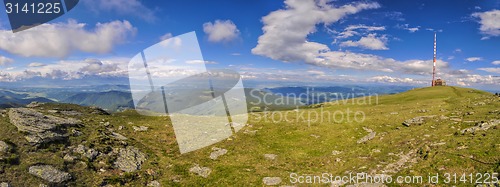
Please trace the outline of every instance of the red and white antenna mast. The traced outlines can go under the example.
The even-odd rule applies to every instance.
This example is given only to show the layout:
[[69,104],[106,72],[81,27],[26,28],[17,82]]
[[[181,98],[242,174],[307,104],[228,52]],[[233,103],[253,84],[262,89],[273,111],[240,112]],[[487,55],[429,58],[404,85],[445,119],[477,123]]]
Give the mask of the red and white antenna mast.
[[434,51],[433,64],[432,83],[432,84],[430,85],[435,86],[435,79],[436,63],[436,37],[437,37],[435,32],[434,41]]

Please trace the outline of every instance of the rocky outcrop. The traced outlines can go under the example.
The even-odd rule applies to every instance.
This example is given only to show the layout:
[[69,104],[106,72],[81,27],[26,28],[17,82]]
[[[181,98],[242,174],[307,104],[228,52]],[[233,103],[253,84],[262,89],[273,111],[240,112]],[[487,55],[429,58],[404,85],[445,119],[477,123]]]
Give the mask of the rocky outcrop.
[[364,127],[362,128],[369,133],[369,134],[363,137],[356,142],[359,144],[360,144],[368,141],[374,138],[375,138],[376,134],[377,133],[372,130]]
[[406,120],[402,123],[403,125],[408,127],[412,125],[420,125],[424,123],[424,118],[420,117],[416,117],[411,119]]
[[114,132],[112,132],[110,136],[116,139],[121,140],[127,140],[128,138],[118,133]]
[[210,168],[206,167],[200,167],[200,166],[196,164],[194,167],[190,168],[189,172],[194,173],[204,178],[207,178],[210,174],[212,170]]
[[421,125],[425,123],[425,119],[427,118],[431,118],[435,117],[435,115],[431,115],[429,116],[419,116],[411,119],[405,120],[402,124],[405,126],[409,127],[413,125]]
[[210,158],[213,160],[215,160],[219,157],[227,153],[228,151],[226,149],[216,148],[218,147],[214,147],[212,148],[213,152],[210,154]]
[[9,157],[10,153],[12,149],[10,145],[9,145],[5,142],[4,141],[0,141],[0,161],[1,161]]
[[148,130],[148,127],[142,126],[136,127],[138,126],[133,126],[134,131],[139,132],[143,132]]
[[87,158],[91,161],[95,159],[100,153],[97,150],[88,148],[83,145],[78,145],[74,150],[74,152],[78,153]]
[[5,153],[6,153],[10,152],[11,148],[6,142],[2,141],[0,141],[0,154]]
[[275,160],[277,157],[277,155],[275,154],[264,154],[264,158],[267,160]]
[[129,146],[125,148],[121,148],[119,151],[118,157],[114,164],[115,164],[115,167],[123,171],[128,172],[133,172],[138,170],[142,167],[141,166],[146,159],[146,155],[138,150],[137,148],[130,146]]
[[464,134],[469,133],[473,134],[477,131],[485,131],[491,128],[500,124],[500,120],[492,120],[489,122],[479,123],[479,124],[473,127],[467,128],[462,130],[461,133]]
[[10,122],[18,128],[18,131],[23,132],[27,134],[25,137],[28,142],[32,144],[37,145],[43,144],[58,140],[64,139],[66,136],[63,130],[66,127],[81,125],[81,122],[78,120],[70,118],[62,118],[49,115],[45,115],[33,109],[23,108],[14,108],[9,110],[9,116]]
[[69,173],[63,172],[49,165],[41,165],[39,166],[31,166],[29,169],[29,173],[33,175],[43,179],[48,182],[53,183],[59,184],[67,181],[71,179],[71,175]]
[[264,185],[272,186],[277,185],[279,185],[282,181],[283,180],[279,177],[264,177],[263,180]]

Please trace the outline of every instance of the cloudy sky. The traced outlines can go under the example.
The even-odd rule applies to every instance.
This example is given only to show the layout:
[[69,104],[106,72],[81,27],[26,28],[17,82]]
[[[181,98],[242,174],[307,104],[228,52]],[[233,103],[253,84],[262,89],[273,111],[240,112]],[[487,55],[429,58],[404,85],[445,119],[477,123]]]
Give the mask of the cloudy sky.
[[[434,33],[437,33],[438,78],[443,78],[451,85],[500,90],[500,23],[500,0],[408,1],[385,0],[361,1],[329,0],[284,0],[224,1],[220,0],[204,1],[186,0],[180,1],[110,0],[80,0],[78,6],[64,15],[48,23],[20,32],[12,33],[6,13],[0,14],[0,82],[20,83],[37,79],[60,81],[102,78],[106,80],[116,78],[127,82],[129,60],[143,49],[168,38],[195,31],[205,60],[209,68],[230,68],[239,71],[245,80],[265,82],[284,82],[307,85],[313,83],[336,84],[352,83],[426,86],[430,84],[432,65]],[[6,11],[2,5],[0,12]]]

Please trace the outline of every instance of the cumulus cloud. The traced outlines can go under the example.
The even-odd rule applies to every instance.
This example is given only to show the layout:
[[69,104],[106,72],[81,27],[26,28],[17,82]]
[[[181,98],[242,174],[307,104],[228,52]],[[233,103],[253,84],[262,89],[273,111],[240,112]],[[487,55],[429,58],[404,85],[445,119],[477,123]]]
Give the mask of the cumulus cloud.
[[101,11],[105,11],[107,12],[112,11],[121,15],[131,15],[142,19],[151,22],[155,21],[157,19],[155,15],[156,11],[151,9],[147,7],[139,0],[83,0],[83,3],[89,8],[95,12]]
[[4,66],[9,64],[13,62],[14,62],[14,60],[10,58],[2,56],[0,56],[0,66]]
[[8,30],[0,30],[0,49],[10,52],[10,53],[26,57],[64,57],[75,51],[81,51],[91,53],[106,53],[111,51],[115,45],[125,42],[128,37],[135,34],[136,30],[128,21],[114,21],[106,23],[97,23],[93,30],[85,30],[86,24],[77,22],[74,20],[70,20],[65,23],[43,24],[28,30],[21,32],[15,34]]
[[481,39],[488,39],[493,36],[493,37],[500,36],[500,10],[490,10],[492,11],[472,13],[472,16],[480,19],[479,22],[481,26],[479,27],[480,32],[485,36]]
[[485,72],[500,74],[500,68],[478,68],[478,70],[487,71]]
[[366,80],[369,82],[387,83],[398,83],[415,84],[424,84],[427,82],[420,80],[415,80],[411,78],[402,78],[387,76],[376,76],[368,79]]
[[78,61],[59,61],[54,63],[44,64],[35,62],[30,64],[25,68],[16,68],[18,71],[6,71],[0,73],[0,82],[11,82],[28,79],[35,77],[69,80],[83,78],[87,76],[112,77],[127,77],[127,69],[128,59],[110,59],[106,60],[88,59]]
[[365,37],[361,37],[359,41],[355,41],[349,40],[341,43],[340,46],[355,47],[360,47],[365,49],[376,50],[388,50],[389,48],[385,46],[388,40],[386,36],[384,35],[378,38],[376,34],[369,34],[369,35]]
[[209,22],[203,24],[203,28],[204,32],[208,35],[208,40],[212,42],[224,42],[231,41],[239,37],[240,32],[237,28],[237,26],[230,20],[217,20],[213,23]]
[[466,59],[466,60],[470,62],[480,61],[483,59],[480,57],[470,57]]
[[349,25],[343,30],[345,31],[340,32],[336,38],[339,39],[343,39],[351,37],[356,35],[360,35],[361,33],[358,31],[360,30],[365,32],[376,31],[382,31],[386,29],[384,26],[376,26],[358,25]]
[[45,66],[45,64],[37,62],[32,62],[34,63],[31,63],[27,66],[30,67],[40,67]]
[[357,13],[363,10],[379,8],[381,6],[377,3],[353,3],[337,7],[326,1],[302,0],[285,0],[285,9],[275,11],[262,18],[264,34],[259,37],[257,46],[251,50],[253,54],[264,56],[277,60],[288,62],[297,61],[302,61],[313,64],[321,63],[325,60],[324,55],[337,55],[335,54],[327,54],[331,52],[327,45],[315,42],[310,42],[306,39],[308,35],[316,32],[316,25],[321,24],[329,25],[338,21],[348,15]]
[[493,61],[492,64],[495,65],[500,65],[500,60],[495,60],[497,61]]
[[[396,28],[407,30],[411,33],[412,33],[416,32],[420,30],[420,26],[412,27],[411,28],[409,24],[404,24],[402,25],[397,25]],[[434,29],[433,29],[427,29],[425,30],[434,31]]]
[[499,81],[494,79],[496,78],[490,75],[484,76],[475,74],[471,74],[460,77],[459,77],[454,80],[456,84],[463,86],[470,86],[474,84],[493,85],[500,85]]
[[196,60],[190,60],[185,62],[188,64],[218,64],[218,63],[214,61],[210,61]]

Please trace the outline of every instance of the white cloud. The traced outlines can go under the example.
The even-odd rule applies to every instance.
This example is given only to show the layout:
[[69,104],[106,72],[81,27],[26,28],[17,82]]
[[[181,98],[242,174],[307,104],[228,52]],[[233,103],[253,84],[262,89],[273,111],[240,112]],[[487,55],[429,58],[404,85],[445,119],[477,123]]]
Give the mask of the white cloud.
[[16,68],[16,71],[12,71],[0,72],[0,82],[10,82],[27,79],[35,77],[40,77],[44,78],[69,80],[74,79],[79,79],[88,76],[113,77],[127,77],[127,69],[128,59],[109,59],[105,60],[89,59],[78,61],[60,61],[53,63],[45,64],[33,62],[24,68]]
[[203,24],[203,29],[206,34],[208,34],[208,40],[212,42],[225,42],[230,41],[235,39],[239,37],[240,32],[237,28],[237,26],[230,20],[217,20],[213,23],[209,22]]
[[97,13],[100,11],[104,11],[108,12],[113,11],[121,15],[131,15],[142,19],[151,22],[155,21],[157,19],[155,15],[156,11],[149,8],[142,4],[140,0],[84,0],[83,2],[86,6],[92,10]]
[[4,66],[9,64],[13,62],[14,62],[14,60],[10,58],[2,56],[0,56],[0,66]]
[[[398,67],[398,71],[408,74],[421,75],[429,75],[432,73],[433,61],[431,60],[425,60],[427,61],[421,60],[408,60],[403,63]],[[446,71],[449,67],[449,63],[441,60],[437,60],[436,62],[437,68],[437,70],[441,72]]]
[[483,59],[480,57],[470,57],[466,59],[466,60],[470,62],[480,61]]
[[187,63],[185,64],[218,64],[218,63],[214,61],[210,61],[196,60],[190,60],[185,62]]
[[336,7],[325,1],[303,0],[285,0],[286,8],[272,12],[262,18],[264,25],[263,29],[264,34],[259,37],[257,46],[251,50],[253,54],[264,56],[277,60],[288,62],[297,61],[303,61],[307,63],[315,64],[320,63],[325,60],[324,55],[336,55],[334,54],[327,54],[331,52],[327,45],[315,42],[308,42],[306,38],[310,34],[316,32],[316,25],[321,24],[329,25],[338,21],[348,15],[356,13],[363,10],[379,8],[381,6],[377,3],[355,3]]
[[495,60],[497,61],[493,61],[492,64],[495,65],[500,65],[500,60]]
[[462,51],[462,50],[458,48],[454,50],[453,53],[461,53]]
[[423,84],[427,83],[427,82],[420,80],[415,80],[411,78],[400,78],[388,76],[377,76],[367,79],[368,82],[391,83],[397,83],[414,84],[412,85],[419,84]]
[[[419,31],[420,27],[421,26],[411,27],[410,28],[409,24],[404,24],[402,25],[396,25],[396,28],[398,28],[402,29],[407,30],[412,33],[417,32],[415,31]],[[433,31],[433,29],[425,29],[428,30]]]
[[365,32],[376,31],[382,31],[386,29],[384,26],[376,26],[358,25],[350,25],[346,27],[343,32],[339,33],[337,37],[335,38],[339,39],[343,39],[351,37],[356,35],[360,35],[361,34],[357,31],[355,30],[364,30]]
[[27,66],[30,67],[40,67],[45,66],[45,64],[37,62],[32,62],[34,63],[31,63]]
[[478,70],[487,71],[485,72],[500,74],[500,68],[478,68]]
[[487,39],[490,37],[500,36],[500,10],[490,10],[492,11],[472,13],[474,14],[471,16],[480,18],[479,24],[480,23],[481,24],[480,29],[481,33],[485,36],[481,39]]
[[362,38],[358,41],[351,41],[353,40],[346,41],[341,43],[340,46],[355,47],[359,47],[372,50],[386,50],[390,49],[386,47],[387,39],[386,35],[379,37],[378,38],[376,34],[369,34],[369,35],[365,37],[360,37]]
[[25,31],[13,34],[10,30],[0,30],[0,49],[10,52],[10,53],[26,57],[64,57],[75,51],[81,51],[91,53],[106,53],[111,51],[115,45],[125,42],[128,36],[135,34],[136,30],[128,21],[116,21],[105,23],[97,23],[95,29],[91,31],[85,29],[86,24],[82,23],[78,23],[74,20],[70,20],[66,23],[62,23],[44,24]]

